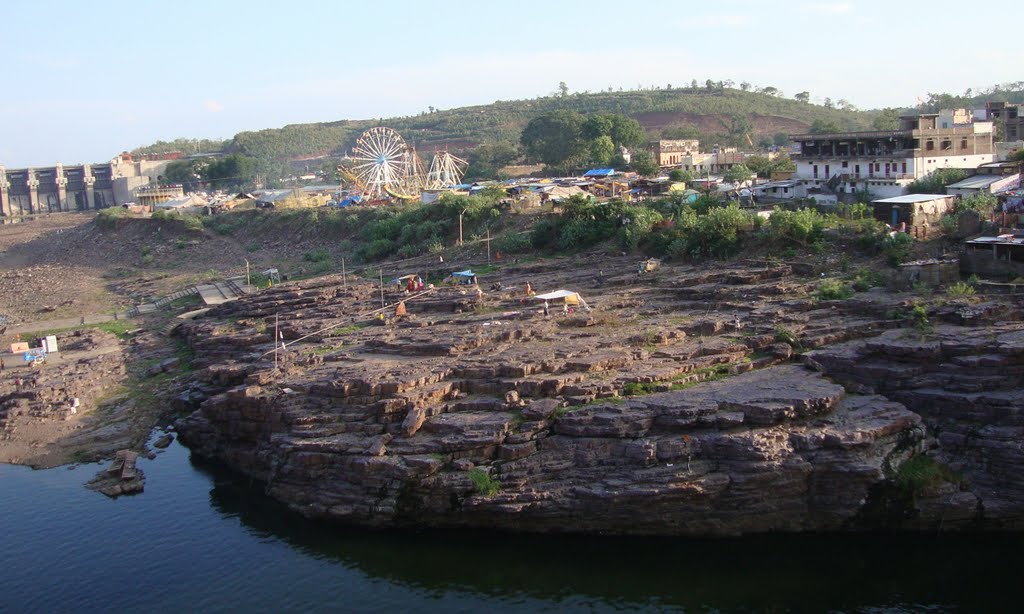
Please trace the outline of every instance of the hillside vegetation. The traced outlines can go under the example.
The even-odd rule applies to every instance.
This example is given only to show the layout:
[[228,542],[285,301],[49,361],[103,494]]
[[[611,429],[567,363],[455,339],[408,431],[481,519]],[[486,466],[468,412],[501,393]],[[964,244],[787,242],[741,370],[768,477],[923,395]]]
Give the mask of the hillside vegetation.
[[[638,120],[651,138],[658,138],[672,128],[688,130],[697,135],[727,138],[735,116],[748,120],[755,138],[771,136],[778,132],[807,129],[815,120],[830,121],[846,129],[863,129],[870,126],[875,113],[826,107],[769,94],[722,87],[700,87],[572,94],[542,97],[531,100],[498,101],[493,104],[427,112],[416,116],[289,125],[279,128],[237,133],[224,147],[225,153],[238,153],[265,162],[319,155],[343,155],[363,131],[376,125],[391,126],[422,151],[447,148],[456,152],[466,152],[481,144],[518,143],[522,131],[530,119],[551,111],[568,110],[584,114],[609,113],[627,115]],[[138,148],[136,152],[152,152],[181,144],[181,140]]]

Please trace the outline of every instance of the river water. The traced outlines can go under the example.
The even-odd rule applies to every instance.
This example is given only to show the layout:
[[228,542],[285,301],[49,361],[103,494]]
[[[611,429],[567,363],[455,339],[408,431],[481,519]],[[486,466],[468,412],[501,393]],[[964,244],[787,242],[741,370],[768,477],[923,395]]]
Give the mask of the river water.
[[147,476],[145,494],[112,500],[81,486],[100,468],[99,464],[39,471],[0,464],[0,611],[23,612],[100,611],[222,611],[491,612],[673,610],[695,612],[1019,612],[1019,585],[1024,537],[1015,535],[937,536],[771,536],[730,540],[641,539],[586,537],[525,536],[482,532],[371,532],[311,522],[287,512],[246,481],[191,459],[188,450],[175,443],[153,461],[139,461]]

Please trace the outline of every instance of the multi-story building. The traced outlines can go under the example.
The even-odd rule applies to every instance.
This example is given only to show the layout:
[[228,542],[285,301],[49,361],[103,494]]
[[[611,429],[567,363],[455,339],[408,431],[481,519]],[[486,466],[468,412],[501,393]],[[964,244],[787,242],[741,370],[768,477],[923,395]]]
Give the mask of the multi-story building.
[[797,166],[796,177],[812,187],[823,186],[839,194],[866,190],[880,197],[897,196],[904,193],[908,184],[940,168],[973,169],[982,164],[994,161],[995,157],[993,126],[991,122],[970,122],[970,116],[965,113],[948,112],[943,114],[925,114],[901,117],[898,130],[823,134],[808,134],[790,135],[795,147],[792,157]]
[[171,160],[133,160],[129,154],[125,153],[104,164],[64,165],[58,164],[53,167],[6,169],[0,165],[0,217],[6,217],[72,211],[97,210],[133,201],[136,191],[141,187],[155,182]]
[[656,163],[660,166],[675,166],[680,165],[684,157],[693,155],[699,153],[699,140],[695,139],[683,139],[681,140],[661,140],[651,142],[651,147]]
[[1009,142],[1014,141],[1024,140],[1024,105],[1001,102],[988,102],[986,106],[986,118],[990,121],[994,122],[999,129],[1000,140]]

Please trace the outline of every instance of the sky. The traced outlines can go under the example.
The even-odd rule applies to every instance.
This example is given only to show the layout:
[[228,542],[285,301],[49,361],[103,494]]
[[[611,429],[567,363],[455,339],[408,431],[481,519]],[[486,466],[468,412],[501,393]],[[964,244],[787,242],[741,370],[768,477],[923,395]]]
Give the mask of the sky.
[[942,0],[760,1],[720,0],[716,2],[571,0],[351,2],[306,0],[300,2],[153,0],[143,2],[16,0],[3,6],[0,48],[7,88],[0,100],[0,164],[10,168],[107,161],[121,151],[174,138],[229,138],[238,132],[300,123],[415,115],[432,107],[443,109],[552,94],[563,80],[571,92],[686,84],[693,80],[729,80],[779,88],[785,96],[808,90],[813,100],[845,99],[861,108],[911,106],[930,92],[956,93],[1022,79],[1018,37],[999,28],[1022,22],[1024,4],[1001,2],[993,12],[971,11],[974,5]]

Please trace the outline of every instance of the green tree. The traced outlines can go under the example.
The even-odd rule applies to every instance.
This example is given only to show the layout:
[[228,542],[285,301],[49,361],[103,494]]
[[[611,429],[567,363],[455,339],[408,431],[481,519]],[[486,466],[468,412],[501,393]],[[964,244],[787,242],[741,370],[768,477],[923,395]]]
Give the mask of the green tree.
[[749,181],[753,173],[750,168],[743,164],[737,164],[727,170],[723,175],[724,182],[733,183],[740,183]]
[[549,166],[558,167],[578,158],[586,151],[582,131],[585,120],[580,114],[573,111],[558,110],[533,118],[523,130],[520,141],[529,159],[539,161]]
[[212,162],[206,169],[204,179],[216,187],[243,185],[251,182],[256,173],[257,161],[253,158],[239,154],[233,154]]
[[809,129],[810,134],[828,134],[840,132],[840,128],[834,120],[828,119],[815,119],[812,123]]
[[875,130],[882,131],[888,131],[897,130],[899,126],[899,119],[900,113],[897,109],[889,108],[885,108],[876,115],[872,121],[872,126]]
[[594,114],[586,118],[582,128],[582,134],[585,139],[592,140],[604,136],[611,136],[613,127],[613,120],[611,115],[605,114]]
[[1014,152],[1009,155],[1007,159],[1010,161],[1024,162],[1024,149],[1022,149]]
[[674,182],[681,182],[688,183],[692,181],[693,177],[692,173],[688,170],[678,169],[673,169],[668,175],[669,179]]
[[564,81],[560,81],[558,87],[559,95],[564,98],[568,96],[568,89],[567,85]]
[[591,163],[602,166],[607,165],[614,155],[616,151],[615,146],[610,136],[600,136],[591,141],[589,147]]
[[954,168],[941,168],[935,170],[928,175],[909,184],[907,188],[909,193],[928,194],[944,194],[946,186],[957,182],[967,178],[968,174],[966,170]]
[[653,155],[647,151],[639,151],[633,154],[631,164],[633,168],[639,175],[647,177],[657,175],[659,168],[654,159]]
[[618,146],[623,146],[629,148],[637,147],[643,145],[647,142],[647,135],[641,124],[635,119],[622,115],[615,114],[611,116],[612,123],[611,136],[614,143]]
[[802,103],[809,103],[810,99],[810,95],[808,91],[803,91],[794,95],[794,99]]

